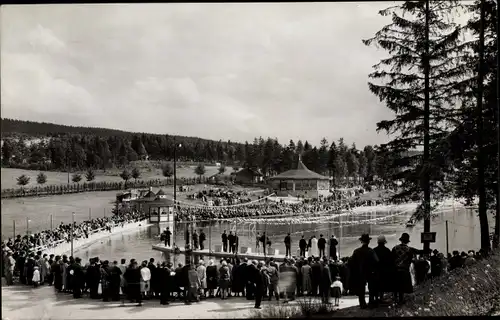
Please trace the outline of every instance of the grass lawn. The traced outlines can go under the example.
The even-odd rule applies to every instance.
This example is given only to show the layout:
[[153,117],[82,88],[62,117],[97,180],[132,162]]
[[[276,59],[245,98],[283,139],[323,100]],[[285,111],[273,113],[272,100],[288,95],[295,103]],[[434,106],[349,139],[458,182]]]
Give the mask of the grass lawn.
[[[10,168],[1,168],[1,188],[4,189],[16,188],[18,187],[16,178],[23,174],[24,174],[31,178],[27,187],[34,187],[37,183],[36,178],[40,171],[29,170]],[[95,182],[119,182],[123,181],[119,176],[122,170],[108,170],[105,172],[101,170],[96,171]],[[47,177],[46,185],[53,185],[66,184],[69,175],[65,172],[58,172],[48,171],[43,173],[45,173]],[[159,179],[164,178],[161,169],[148,166],[144,166],[140,168],[141,174],[141,180]],[[194,172],[195,166],[179,166],[177,169],[177,178],[192,178],[197,176]],[[218,173],[218,167],[212,166],[206,166],[205,178]],[[231,167],[226,167],[225,175],[229,175],[233,171]],[[82,182],[85,182],[85,177],[83,177]],[[71,173],[70,174],[70,183],[71,181]],[[84,172],[81,172],[84,176]]]

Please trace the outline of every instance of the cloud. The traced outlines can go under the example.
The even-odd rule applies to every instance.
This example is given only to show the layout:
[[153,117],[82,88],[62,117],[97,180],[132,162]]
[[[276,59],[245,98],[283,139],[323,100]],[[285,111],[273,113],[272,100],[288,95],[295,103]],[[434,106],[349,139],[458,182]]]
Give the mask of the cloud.
[[289,3],[171,4],[136,4],[5,6],[1,10],[2,116],[31,120],[46,119],[59,123],[113,127],[125,130],[175,134],[236,141],[253,140],[254,136],[278,137],[282,143],[299,138],[318,144],[323,135],[333,141],[341,137],[360,145],[378,143],[387,138],[375,135],[375,123],[390,114],[367,89],[367,76],[382,54],[361,44],[361,39],[372,36],[387,20],[376,15],[388,3]]

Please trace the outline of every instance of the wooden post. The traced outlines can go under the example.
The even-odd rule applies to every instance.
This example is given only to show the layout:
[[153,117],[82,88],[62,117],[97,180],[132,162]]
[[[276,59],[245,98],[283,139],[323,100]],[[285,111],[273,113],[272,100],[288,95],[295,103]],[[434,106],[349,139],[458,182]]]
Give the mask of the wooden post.
[[445,226],[446,242],[446,250],[448,256],[449,253],[449,244],[448,227],[448,220],[446,220],[445,222]]
[[14,219],[13,221],[13,239],[17,238],[16,237],[16,223]]
[[89,208],[89,222],[91,219],[91,208]]
[[75,214],[73,211],[72,216],[71,233],[71,256],[73,256],[74,252],[74,218]]
[[29,220],[30,219],[26,218],[26,234],[29,235]]
[[339,221],[340,229],[340,234],[338,244],[338,256],[340,260],[341,254],[340,256],[341,248],[341,243],[343,235],[342,220],[342,214],[339,218],[340,222]]
[[106,208],[103,208],[103,212],[105,218],[106,216]]
[[50,218],[50,230],[51,230],[55,229],[53,227],[53,216],[51,213]]

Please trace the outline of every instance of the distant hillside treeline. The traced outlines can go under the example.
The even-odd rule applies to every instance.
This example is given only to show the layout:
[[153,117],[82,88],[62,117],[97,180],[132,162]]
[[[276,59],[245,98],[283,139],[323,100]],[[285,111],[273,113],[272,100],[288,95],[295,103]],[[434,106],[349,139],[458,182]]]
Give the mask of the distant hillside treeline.
[[[376,176],[381,178],[388,177],[395,157],[369,145],[359,151],[354,144],[349,147],[342,138],[335,142],[330,143],[324,138],[317,147],[308,142],[290,140],[288,144],[282,145],[275,139],[254,138],[253,143],[240,143],[208,140],[199,138],[141,133],[134,133],[117,130],[98,128],[75,127],[46,123],[6,119],[2,119],[3,144],[2,149],[2,165],[6,166],[39,170],[58,170],[95,168],[100,169],[126,166],[131,162],[144,159],[173,161],[174,153],[174,146],[180,144],[177,149],[177,157],[178,161],[207,162],[216,162],[261,170],[264,175],[269,176],[294,168],[300,154],[305,165],[312,170],[322,174],[333,176],[338,183],[349,177],[356,178],[370,179]],[[27,139],[50,137],[26,144]]]

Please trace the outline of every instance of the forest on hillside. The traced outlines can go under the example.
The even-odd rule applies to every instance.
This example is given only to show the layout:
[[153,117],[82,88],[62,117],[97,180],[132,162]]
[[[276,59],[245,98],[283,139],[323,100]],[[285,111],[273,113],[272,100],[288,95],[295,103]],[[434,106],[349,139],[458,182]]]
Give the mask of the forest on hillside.
[[[77,127],[17,120],[2,119],[3,143],[1,153],[3,166],[41,170],[84,170],[88,168],[100,169],[116,167],[120,168],[128,166],[130,162],[141,160],[161,160],[172,161],[174,157],[174,146],[177,145],[176,156],[179,161],[212,163],[218,162],[231,166],[259,169],[266,176],[271,176],[296,167],[299,154],[306,166],[313,171],[334,177],[339,181],[347,177],[369,179],[375,176],[382,178],[389,177],[393,158],[388,153],[368,145],[360,151],[354,144],[349,146],[342,138],[330,143],[324,137],[317,147],[307,141],[290,141],[286,144],[281,144],[277,139],[260,137],[251,142],[239,143],[228,141],[217,141],[187,137],[141,133],[133,133],[110,129]],[[46,137],[50,139],[41,139],[27,143],[28,139]]]

